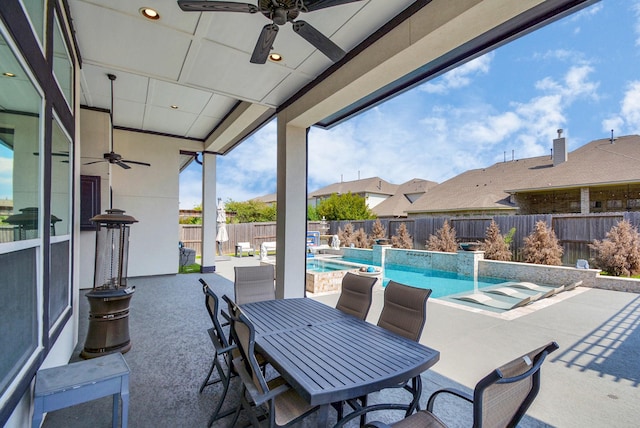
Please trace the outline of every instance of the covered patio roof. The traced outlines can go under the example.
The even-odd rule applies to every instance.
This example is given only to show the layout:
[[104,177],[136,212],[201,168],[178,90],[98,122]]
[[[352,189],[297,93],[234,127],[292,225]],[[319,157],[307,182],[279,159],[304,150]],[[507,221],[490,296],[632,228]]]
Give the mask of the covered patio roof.
[[184,12],[174,0],[157,0],[152,5],[161,18],[149,21],[139,12],[147,3],[125,1],[97,2],[90,0],[68,0],[68,7],[72,18],[81,61],[81,106],[108,111],[110,104],[108,73],[117,75],[117,84],[114,99],[114,127],[174,136],[201,142],[203,151],[225,154],[277,114],[291,125],[302,128],[313,126],[330,127],[397,94],[515,38],[590,4],[597,0],[531,0],[512,2],[493,0],[370,0],[354,1],[301,14],[299,18],[311,24],[347,53],[343,59],[335,63],[294,32],[290,23],[281,26],[271,50],[282,55],[283,61],[252,64],[250,58],[260,31],[270,21],[260,13],[206,12]]

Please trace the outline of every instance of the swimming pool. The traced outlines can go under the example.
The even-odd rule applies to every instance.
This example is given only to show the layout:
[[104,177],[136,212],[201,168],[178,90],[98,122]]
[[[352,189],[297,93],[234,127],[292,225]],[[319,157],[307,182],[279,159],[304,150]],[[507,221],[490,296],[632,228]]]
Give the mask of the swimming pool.
[[505,279],[485,277],[480,277],[476,280],[471,277],[461,275],[457,273],[430,269],[421,269],[398,265],[385,264],[383,285],[386,286],[389,280],[393,280],[400,283],[420,288],[428,288],[432,289],[431,298],[443,297],[460,293],[468,292],[502,283],[506,280]]
[[[480,277],[476,280],[472,277],[463,275],[453,272],[391,264],[387,263],[384,267],[383,287],[391,280],[404,284],[420,288],[428,288],[432,289],[431,298],[444,297],[476,290],[505,282],[503,278]],[[348,265],[348,263],[360,263],[368,266],[372,266],[370,261],[351,258],[332,259],[331,265],[338,265],[345,261],[345,266],[340,269],[349,269],[353,267]]]
[[320,259],[314,259],[312,260],[308,260],[306,267],[307,272],[312,272],[317,273],[338,271],[347,270],[354,270],[355,266],[342,263],[337,263]]

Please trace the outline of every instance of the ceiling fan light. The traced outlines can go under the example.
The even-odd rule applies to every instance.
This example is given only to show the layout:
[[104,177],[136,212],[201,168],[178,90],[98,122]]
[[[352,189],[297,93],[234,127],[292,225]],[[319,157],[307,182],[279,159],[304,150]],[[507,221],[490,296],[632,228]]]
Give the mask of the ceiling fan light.
[[269,60],[270,60],[274,62],[278,62],[282,61],[283,57],[278,53],[274,52],[269,55]]
[[146,18],[152,20],[159,20],[160,16],[158,12],[154,9],[147,7],[143,7],[139,9],[139,12]]
[[10,72],[5,72],[4,71],[3,76],[8,77],[16,77],[16,75],[14,73]]

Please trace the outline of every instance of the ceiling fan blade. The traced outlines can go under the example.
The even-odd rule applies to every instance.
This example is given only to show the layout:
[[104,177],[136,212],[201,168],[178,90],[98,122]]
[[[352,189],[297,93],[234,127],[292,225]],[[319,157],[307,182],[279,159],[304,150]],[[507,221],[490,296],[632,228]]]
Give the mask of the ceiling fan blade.
[[266,61],[278,32],[278,26],[273,23],[264,26],[261,32],[251,57],[250,62],[257,64],[264,64]]
[[130,166],[126,164],[121,161],[116,161],[112,163],[114,163],[119,166],[123,168],[124,169],[128,169],[132,168]]
[[183,11],[192,12],[210,11],[217,12],[235,12],[254,13],[259,12],[258,7],[252,4],[244,3],[240,3],[229,1],[212,1],[182,0],[178,0],[178,5]]
[[304,2],[307,11],[309,12],[321,9],[340,5],[359,1],[363,0],[308,0]]
[[100,163],[104,162],[104,160],[100,160],[98,161],[94,161],[86,163],[84,163],[84,165],[88,165],[93,164]]
[[346,53],[337,45],[311,25],[304,21],[295,21],[293,24],[293,30],[315,47],[334,62],[337,62],[343,58]]
[[123,162],[140,165],[147,166],[151,166],[151,164],[143,162],[136,161],[130,160],[124,160],[124,159],[120,161]]

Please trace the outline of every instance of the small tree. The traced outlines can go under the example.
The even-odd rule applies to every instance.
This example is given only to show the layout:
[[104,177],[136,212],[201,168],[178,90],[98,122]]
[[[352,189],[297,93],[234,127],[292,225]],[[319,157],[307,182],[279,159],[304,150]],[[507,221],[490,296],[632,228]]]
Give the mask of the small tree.
[[379,219],[376,219],[372,227],[372,230],[369,241],[369,246],[372,247],[374,243],[375,244],[377,239],[387,238],[387,232],[386,228],[383,227],[382,224]]
[[364,229],[359,227],[358,231],[355,232],[352,237],[352,242],[356,248],[368,248],[368,241],[369,243],[368,237]]
[[503,237],[500,233],[499,227],[493,219],[486,231],[486,236],[484,242],[485,259],[504,261],[510,261],[512,257],[512,253],[509,248],[509,246]]
[[633,227],[629,221],[622,220],[606,234],[606,238],[601,241],[595,240],[588,246],[596,252],[594,259],[595,265],[599,268],[614,276],[631,276],[640,273],[640,237],[637,228]]
[[524,262],[529,263],[549,265],[562,265],[562,260],[563,248],[559,243],[554,231],[546,225],[545,221],[537,221],[535,228],[530,235],[524,238],[524,245],[522,254]]
[[450,252],[456,252],[458,247],[456,240],[456,230],[450,226],[448,220],[445,220],[443,226],[437,230],[435,235],[430,235],[430,236],[427,242],[427,250],[431,251]]
[[350,223],[346,223],[344,231],[340,228],[338,228],[338,237],[342,246],[344,246],[349,247],[352,241],[354,233],[353,230],[353,225]]
[[400,225],[397,232],[397,235],[393,235],[391,238],[392,248],[410,249],[414,248],[413,247],[413,240],[407,229],[406,225],[403,221]]

